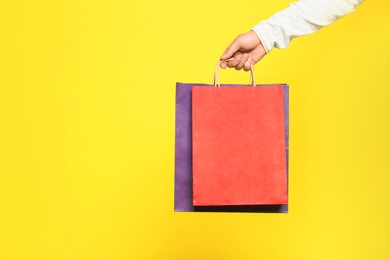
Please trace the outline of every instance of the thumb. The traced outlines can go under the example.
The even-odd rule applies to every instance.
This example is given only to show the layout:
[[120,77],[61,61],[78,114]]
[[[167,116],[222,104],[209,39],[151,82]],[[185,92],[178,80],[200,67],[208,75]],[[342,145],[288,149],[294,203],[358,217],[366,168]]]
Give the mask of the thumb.
[[231,58],[234,54],[235,53],[240,49],[240,45],[237,40],[234,40],[227,48],[224,53],[221,57],[221,58],[219,59],[224,60]]

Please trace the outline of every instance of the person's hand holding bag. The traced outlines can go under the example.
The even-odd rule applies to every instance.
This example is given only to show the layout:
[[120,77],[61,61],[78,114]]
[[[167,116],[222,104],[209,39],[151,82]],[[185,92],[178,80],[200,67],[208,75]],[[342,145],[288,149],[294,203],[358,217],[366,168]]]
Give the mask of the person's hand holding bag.
[[260,40],[255,32],[249,30],[249,32],[239,35],[227,48],[224,53],[221,57],[222,62],[219,65],[223,68],[229,67],[230,68],[234,68],[238,70],[244,69],[246,71],[250,71],[251,67],[263,58],[267,54]]

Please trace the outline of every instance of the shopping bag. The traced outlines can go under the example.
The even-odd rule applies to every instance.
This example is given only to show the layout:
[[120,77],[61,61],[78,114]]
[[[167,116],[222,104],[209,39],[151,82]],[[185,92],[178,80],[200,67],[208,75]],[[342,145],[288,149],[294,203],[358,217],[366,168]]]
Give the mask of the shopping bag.
[[[189,212],[198,211],[227,212],[287,212],[288,207],[287,203],[270,205],[241,205],[207,206],[193,206],[192,173],[192,105],[191,101],[192,97],[192,86],[205,87],[215,86],[213,85],[193,83],[195,84],[176,83],[176,122],[175,145],[175,180],[174,207],[175,211],[185,211]],[[282,93],[283,99],[285,136],[286,162],[288,158],[288,86],[281,83]],[[277,86],[275,85],[257,85],[257,89],[269,86]],[[227,86],[223,85],[220,87],[224,88]]]

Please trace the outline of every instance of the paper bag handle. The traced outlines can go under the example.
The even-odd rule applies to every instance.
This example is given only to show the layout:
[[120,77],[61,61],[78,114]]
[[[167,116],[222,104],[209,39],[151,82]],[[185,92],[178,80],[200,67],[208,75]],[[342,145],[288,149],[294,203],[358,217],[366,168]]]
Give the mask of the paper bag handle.
[[[233,59],[234,58],[230,58],[230,59],[218,61],[216,65],[214,70],[214,74],[213,85],[216,87],[220,87],[220,63],[223,62],[229,61]],[[255,81],[254,71],[253,64],[251,64],[250,74],[251,76],[251,86],[255,87],[256,86]]]

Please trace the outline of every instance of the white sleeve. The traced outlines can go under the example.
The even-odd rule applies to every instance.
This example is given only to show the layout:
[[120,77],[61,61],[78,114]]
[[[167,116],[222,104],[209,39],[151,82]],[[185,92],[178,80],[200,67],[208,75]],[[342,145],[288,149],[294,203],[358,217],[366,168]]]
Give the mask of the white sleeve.
[[268,20],[262,21],[253,28],[252,29],[258,36],[267,52],[271,51],[274,47],[279,48],[283,48],[287,47],[293,38],[299,36],[310,34],[316,32],[321,28],[334,22],[341,17],[342,17],[356,10],[354,9],[364,0],[300,0],[293,3],[287,8],[271,16]]

